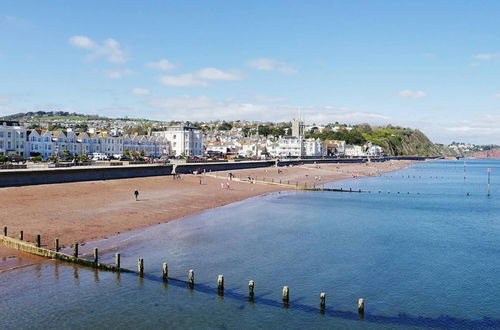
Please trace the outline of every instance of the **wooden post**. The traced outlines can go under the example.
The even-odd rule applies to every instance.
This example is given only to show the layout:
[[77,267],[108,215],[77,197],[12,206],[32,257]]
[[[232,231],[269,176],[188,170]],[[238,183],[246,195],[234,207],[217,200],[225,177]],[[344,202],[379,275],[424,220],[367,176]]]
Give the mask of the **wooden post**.
[[78,243],[75,243],[73,246],[73,256],[76,258],[78,258]]
[[358,301],[358,312],[359,314],[363,314],[364,312],[364,299],[362,298],[361,297]]
[[98,248],[96,248],[98,247],[94,248],[93,253],[94,251],[94,262],[97,263],[98,263],[98,258],[99,260],[98,255]]
[[59,239],[57,238],[55,238],[54,243],[55,251],[58,252],[59,252],[60,249],[59,244]]
[[249,282],[249,299],[252,300],[253,300],[254,296],[254,282],[255,281],[251,280]]
[[7,236],[8,232],[8,229],[5,225],[4,230],[4,236]]
[[188,283],[191,287],[194,286],[194,270],[189,270],[188,275]]
[[139,258],[138,261],[138,272],[141,277],[144,275],[144,260],[143,258]]
[[286,303],[286,305],[289,301],[289,288],[288,286],[284,286],[282,292],[282,299],[283,303]]
[[162,270],[163,275],[162,276],[164,282],[168,281],[168,267],[167,263],[163,263]]
[[19,236],[19,240],[23,240],[24,238],[23,232],[21,229]]
[[42,236],[38,235],[36,237],[36,245],[37,247],[41,247],[41,237]]
[[224,291],[224,279],[223,275],[218,275],[217,285],[218,289],[218,292],[221,293]]
[[320,309],[325,309],[326,305],[326,293],[320,293]]
[[120,267],[120,253],[115,253],[115,267],[119,269]]

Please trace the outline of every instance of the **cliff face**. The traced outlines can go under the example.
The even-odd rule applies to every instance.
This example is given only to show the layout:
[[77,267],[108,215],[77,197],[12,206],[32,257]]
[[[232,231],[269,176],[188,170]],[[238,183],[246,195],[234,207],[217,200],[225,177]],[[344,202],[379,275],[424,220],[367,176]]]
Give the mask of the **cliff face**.
[[413,155],[424,156],[433,156],[441,154],[438,149],[421,131],[417,130],[389,126],[389,127],[372,130],[373,132],[364,134],[366,140],[382,147],[387,155],[396,156],[409,156]]
[[472,156],[472,157],[477,158],[485,158],[496,159],[500,159],[500,149],[496,148],[493,149],[479,152],[474,153]]

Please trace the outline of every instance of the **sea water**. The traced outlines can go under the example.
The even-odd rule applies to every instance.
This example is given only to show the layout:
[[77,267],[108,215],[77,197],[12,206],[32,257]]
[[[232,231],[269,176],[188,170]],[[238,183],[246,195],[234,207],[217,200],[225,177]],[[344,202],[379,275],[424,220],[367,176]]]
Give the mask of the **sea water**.
[[[150,228],[118,235],[109,239],[88,243],[81,251],[90,253],[93,246],[102,250],[101,262],[113,263],[114,252],[121,252],[123,268],[135,269],[138,257],[145,260],[145,277],[141,278],[134,274],[104,272],[57,262],[48,262],[0,274],[0,329],[36,328],[205,328],[228,329],[251,328],[294,329],[347,328],[402,329],[413,328],[500,328],[500,161],[467,160],[417,163],[406,169],[373,177],[339,181],[324,186],[363,192],[298,191],[265,195]],[[162,262],[168,263],[170,277],[186,281],[189,268],[195,270],[195,285],[192,289],[183,282],[172,280],[165,284],[161,280]],[[286,306],[281,303],[281,290],[285,284],[290,287],[290,303]],[[223,297],[217,293],[217,277],[224,274],[225,290]],[[255,300],[248,300],[248,280],[255,280]],[[357,312],[358,298],[365,298],[365,313],[362,318]],[[319,309],[319,294],[326,292],[326,310]],[[487,196],[487,168],[491,168],[491,195]]]

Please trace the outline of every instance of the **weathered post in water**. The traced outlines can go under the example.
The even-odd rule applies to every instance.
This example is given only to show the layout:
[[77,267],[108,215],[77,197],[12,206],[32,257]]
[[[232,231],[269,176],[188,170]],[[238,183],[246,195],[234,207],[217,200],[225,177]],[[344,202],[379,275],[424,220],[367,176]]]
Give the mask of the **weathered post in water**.
[[362,299],[361,297],[358,301],[358,312],[359,314],[363,314],[364,313],[364,309],[365,305],[363,297]]
[[38,235],[36,237],[36,245],[37,247],[41,247],[41,237],[42,236]]
[[118,270],[120,267],[120,253],[115,253],[115,266]]
[[325,309],[326,305],[326,293],[320,293],[320,309]]
[[7,236],[8,232],[8,229],[5,225],[4,230],[4,236]]
[[24,240],[24,237],[23,232],[21,229],[19,236],[19,240]]
[[188,275],[188,283],[192,288],[194,285],[194,270],[189,270]]
[[73,246],[73,256],[76,258],[78,258],[78,243],[75,243]]
[[139,258],[138,261],[138,272],[141,277],[144,275],[144,260],[143,258]]
[[223,275],[218,275],[217,283],[218,293],[221,294],[223,293],[224,289],[224,279]]
[[252,300],[254,299],[254,282],[255,281],[251,280],[249,282],[249,299]]
[[93,252],[94,258],[94,262],[97,263],[98,263],[98,258],[99,260],[98,255],[98,248],[96,248],[98,247],[94,248]]
[[56,252],[59,252],[60,248],[59,243],[59,239],[57,238],[55,238],[54,243],[54,247]]
[[284,286],[282,292],[282,299],[283,303],[288,304],[289,302],[289,288],[288,286]]
[[163,263],[162,268],[162,277],[164,282],[168,281],[168,267],[167,263]]

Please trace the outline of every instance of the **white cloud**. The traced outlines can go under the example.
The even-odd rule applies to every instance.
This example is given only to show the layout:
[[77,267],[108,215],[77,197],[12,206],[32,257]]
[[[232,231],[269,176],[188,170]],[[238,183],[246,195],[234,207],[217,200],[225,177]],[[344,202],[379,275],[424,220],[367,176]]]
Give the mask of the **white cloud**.
[[126,76],[133,74],[133,71],[131,70],[125,69],[123,70],[118,70],[108,71],[107,74],[109,78],[114,79],[120,79]]
[[233,71],[225,71],[211,67],[207,68],[205,68],[199,71],[198,70],[197,76],[202,79],[209,80],[224,80],[228,81],[241,80],[242,78],[241,74],[239,72]]
[[265,71],[274,71],[279,72],[285,74],[293,74],[297,72],[297,70],[289,66],[285,63],[275,59],[263,58],[254,59],[247,62],[248,66],[258,70]]
[[0,96],[0,104],[6,104],[12,102],[12,98],[5,96]]
[[[174,98],[161,98],[151,100],[149,104],[153,107],[161,111],[160,117],[164,119],[192,120],[214,120],[218,119],[227,120],[235,120],[288,121],[298,114],[298,107],[288,105],[280,106],[272,106],[264,104],[240,103],[233,100],[215,100],[205,96],[194,97],[188,96],[182,96]],[[327,106],[306,106],[301,108],[301,113],[309,122],[324,123],[339,121],[351,123],[358,123],[370,121],[375,124],[383,124],[389,122],[389,118],[379,114],[375,113],[360,112],[345,108],[335,108]]]
[[495,95],[496,98],[500,99],[500,93],[498,93],[496,94]]
[[163,75],[158,78],[159,81],[166,86],[173,87],[205,87],[209,86],[208,81],[232,81],[241,80],[242,76],[239,72],[235,71],[224,71],[213,67],[209,67],[200,70],[194,73],[188,73],[175,76],[173,75]]
[[196,75],[187,73],[189,74],[184,74],[176,76],[171,75],[167,75],[161,76],[158,79],[163,85],[171,87],[205,87],[209,85],[206,82],[198,78]]
[[169,71],[175,69],[176,66],[172,63],[166,59],[162,59],[156,62],[148,62],[146,65],[151,68],[160,70],[165,71]]
[[68,39],[69,44],[75,47],[89,51],[89,54],[86,56],[86,60],[91,61],[95,60],[102,57],[105,58],[108,62],[115,63],[122,63],[126,61],[126,52],[121,49],[120,45],[115,39],[109,38],[103,41],[102,44],[98,44],[93,40],[85,36],[73,36]]
[[400,97],[409,98],[419,99],[420,98],[426,97],[427,95],[425,92],[421,91],[403,90],[404,91],[400,91],[398,94]]
[[253,98],[255,101],[265,103],[280,103],[287,102],[287,99],[282,97],[277,97],[262,95],[254,95]]
[[473,55],[473,58],[480,60],[489,60],[497,58],[500,58],[500,53],[480,53],[482,54],[477,54]]
[[143,88],[133,88],[130,92],[131,94],[136,95],[149,95],[150,93],[151,92],[147,89]]

